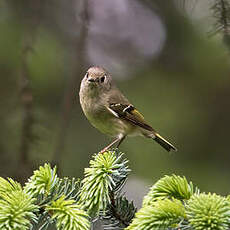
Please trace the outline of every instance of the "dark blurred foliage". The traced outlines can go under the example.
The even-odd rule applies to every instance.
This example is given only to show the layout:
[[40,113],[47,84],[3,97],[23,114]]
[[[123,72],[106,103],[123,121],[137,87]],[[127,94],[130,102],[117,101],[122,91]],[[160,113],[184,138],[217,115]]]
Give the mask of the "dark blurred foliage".
[[[90,65],[102,65],[112,74],[118,85],[136,107],[143,112],[147,121],[164,136],[178,147],[179,152],[169,154],[150,140],[138,137],[128,139],[121,145],[120,150],[126,153],[132,171],[132,175],[150,184],[163,175],[174,173],[184,175],[199,185],[200,189],[218,192],[224,194],[228,193],[230,186],[229,122],[230,116],[230,77],[228,30],[224,32],[224,41],[222,37],[223,31],[217,30],[210,38],[208,28],[215,27],[217,21],[211,8],[216,1],[202,1],[202,9],[195,5],[197,1],[186,5],[186,1],[120,0],[113,1],[103,0],[71,0],[67,1],[57,0],[19,0],[3,0],[0,4],[0,71],[1,75],[0,94],[0,175],[12,177],[22,181],[30,175],[31,171],[44,162],[51,162],[58,165],[62,175],[81,177],[91,155],[106,145],[110,140],[93,128],[85,118],[80,107],[78,97],[79,83]],[[199,18],[194,12],[199,12]]]

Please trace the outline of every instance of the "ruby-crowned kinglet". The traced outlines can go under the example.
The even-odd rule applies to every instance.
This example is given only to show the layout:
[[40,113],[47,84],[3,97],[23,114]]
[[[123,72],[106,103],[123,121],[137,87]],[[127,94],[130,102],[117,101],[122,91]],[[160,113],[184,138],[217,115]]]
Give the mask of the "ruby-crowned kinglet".
[[174,146],[162,137],[149,125],[145,122],[144,118],[140,112],[131,104],[115,85],[110,74],[104,69],[100,67],[90,67],[81,82],[80,90],[79,94],[80,98],[80,103],[82,107],[84,113],[87,118],[93,126],[103,133],[116,138],[113,142],[104,148],[101,152],[102,153],[106,151],[111,147],[116,144],[119,146],[126,136],[133,136],[137,135],[142,136],[153,139],[168,151],[173,150],[177,150]]

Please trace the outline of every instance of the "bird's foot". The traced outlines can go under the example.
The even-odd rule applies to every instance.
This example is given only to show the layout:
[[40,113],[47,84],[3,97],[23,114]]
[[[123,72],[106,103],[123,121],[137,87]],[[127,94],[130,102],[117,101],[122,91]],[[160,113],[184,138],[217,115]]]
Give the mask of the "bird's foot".
[[119,142],[119,145],[124,138],[122,137],[123,138],[119,137],[117,138],[110,144],[100,151],[99,153],[102,154],[107,151],[115,144],[118,142]]
[[109,150],[110,149],[106,147],[100,151],[99,154],[102,154]]

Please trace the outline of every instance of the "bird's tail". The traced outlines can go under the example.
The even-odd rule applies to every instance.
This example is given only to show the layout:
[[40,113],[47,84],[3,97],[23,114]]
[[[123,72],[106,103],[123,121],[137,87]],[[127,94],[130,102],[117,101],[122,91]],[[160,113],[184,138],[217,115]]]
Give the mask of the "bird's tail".
[[177,148],[174,146],[169,142],[157,133],[155,133],[155,135],[153,139],[165,149],[168,151],[175,150],[173,151],[177,151]]

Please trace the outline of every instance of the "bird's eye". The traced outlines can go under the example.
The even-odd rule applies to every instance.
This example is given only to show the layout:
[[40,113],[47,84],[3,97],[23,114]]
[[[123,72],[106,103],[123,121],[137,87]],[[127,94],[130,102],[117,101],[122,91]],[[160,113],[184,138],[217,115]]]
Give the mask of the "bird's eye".
[[103,83],[105,81],[106,77],[106,75],[105,75],[101,77],[101,82]]
[[87,79],[89,75],[88,71],[85,76]]

